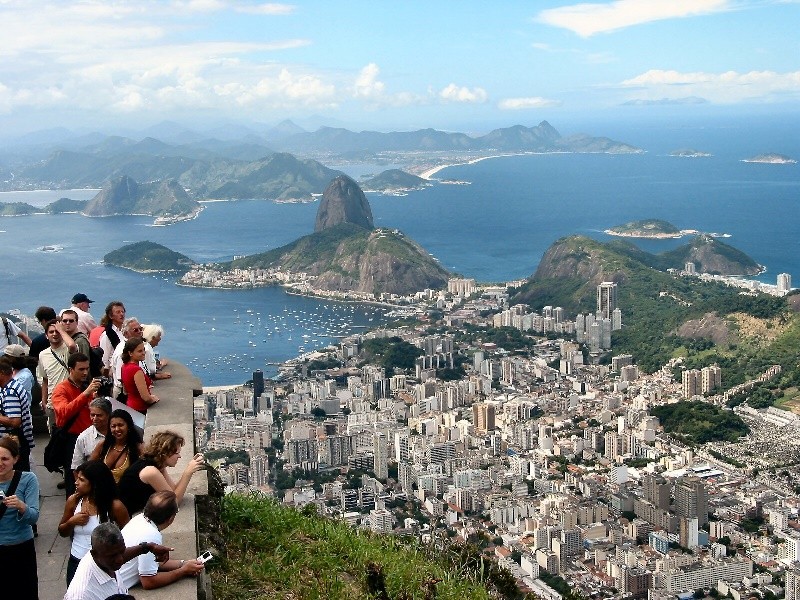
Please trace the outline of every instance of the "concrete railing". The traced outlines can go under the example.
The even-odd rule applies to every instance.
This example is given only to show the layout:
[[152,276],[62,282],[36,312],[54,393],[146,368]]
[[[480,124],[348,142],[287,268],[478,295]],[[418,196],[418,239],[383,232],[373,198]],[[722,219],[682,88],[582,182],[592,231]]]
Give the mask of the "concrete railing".
[[[41,467],[43,449],[49,438],[41,434],[36,437],[37,446],[34,450],[35,469],[41,488],[39,535],[36,543],[39,578],[39,591],[41,600],[57,600],[63,597],[65,590],[65,571],[70,545],[69,538],[60,538],[57,533],[57,526],[63,513],[65,497],[63,490],[55,489],[58,478]],[[172,379],[158,380],[155,391],[162,401],[148,412],[144,437],[146,442],[153,433],[165,430],[176,431],[186,442],[177,466],[171,471],[176,481],[196,451],[193,421],[193,398],[202,391],[201,381],[183,364],[170,362],[166,370],[172,373]],[[196,498],[208,495],[208,480],[206,471],[199,471],[193,476],[175,520],[163,534],[165,544],[176,549],[172,554],[175,558],[191,558],[199,555]],[[199,578],[185,578],[164,588],[153,590],[145,590],[137,586],[131,591],[137,599],[182,600],[210,599],[210,584],[206,575],[202,574]]]
[[[170,430],[182,436],[186,441],[181,457],[174,470],[176,480],[196,452],[196,445],[193,421],[193,398],[202,392],[202,382],[183,364],[170,362],[166,370],[173,374],[171,379],[157,381],[155,391],[161,400],[158,405],[148,411],[145,432],[145,441],[156,432]],[[208,495],[208,479],[205,471],[198,471],[193,476],[175,520],[164,532],[164,543],[176,549],[172,554],[178,559],[199,556],[197,518],[195,497]],[[153,590],[143,590],[137,587],[134,594],[138,598],[172,600],[195,600],[198,596],[198,590],[207,588],[204,574],[199,579],[185,578],[164,588]]]

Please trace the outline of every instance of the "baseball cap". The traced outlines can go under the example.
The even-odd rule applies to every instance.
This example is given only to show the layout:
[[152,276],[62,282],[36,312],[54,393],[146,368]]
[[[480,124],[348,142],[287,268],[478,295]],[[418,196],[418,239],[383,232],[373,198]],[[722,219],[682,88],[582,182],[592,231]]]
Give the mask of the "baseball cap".
[[95,301],[90,299],[83,293],[78,293],[74,295],[72,299],[72,303],[75,304],[85,302],[91,303]]
[[21,357],[26,355],[27,353],[24,347],[18,344],[9,344],[4,348],[3,353],[4,355],[12,357]]

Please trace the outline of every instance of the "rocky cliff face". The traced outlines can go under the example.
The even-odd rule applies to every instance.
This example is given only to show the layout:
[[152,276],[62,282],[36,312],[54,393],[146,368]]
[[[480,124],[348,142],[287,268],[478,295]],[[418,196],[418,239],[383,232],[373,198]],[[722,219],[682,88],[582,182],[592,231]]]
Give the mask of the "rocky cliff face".
[[433,289],[440,289],[446,286],[449,274],[431,258],[419,245],[396,230],[379,229],[368,233],[364,241],[353,245],[352,240],[342,242],[338,247],[330,263],[315,265],[321,270],[315,283],[317,287],[330,290],[354,290],[359,292],[408,294],[428,288]]
[[126,175],[113,180],[86,205],[83,214],[90,216],[105,216],[131,214],[158,216],[173,216],[187,214],[199,208],[199,204],[192,200],[180,184],[173,180],[164,180],[141,184]]
[[556,241],[546,252],[532,278],[536,280],[547,279],[576,279],[589,285],[596,285],[603,281],[615,281],[619,283],[625,279],[624,261],[608,251],[607,247],[593,239],[581,236],[573,236]]
[[371,209],[368,200],[356,182],[347,176],[343,175],[335,178],[328,186],[323,195],[321,203],[317,213],[314,232],[319,232],[343,223],[351,223],[367,229],[373,229],[374,225]]

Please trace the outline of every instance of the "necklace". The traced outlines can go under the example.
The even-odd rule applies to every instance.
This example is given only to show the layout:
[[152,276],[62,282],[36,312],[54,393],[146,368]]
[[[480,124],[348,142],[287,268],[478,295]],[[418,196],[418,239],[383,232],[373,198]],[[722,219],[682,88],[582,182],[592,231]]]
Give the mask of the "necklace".
[[121,448],[117,448],[116,445],[113,449],[117,452],[120,453],[126,450],[127,448],[128,447],[124,446]]

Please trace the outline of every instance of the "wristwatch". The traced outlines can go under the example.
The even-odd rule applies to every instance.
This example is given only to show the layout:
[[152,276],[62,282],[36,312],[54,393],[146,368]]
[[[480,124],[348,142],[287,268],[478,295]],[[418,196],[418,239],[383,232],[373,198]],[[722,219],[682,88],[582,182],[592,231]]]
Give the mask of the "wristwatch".
[[152,552],[152,544],[149,542],[142,542],[138,545],[142,550],[142,554]]

